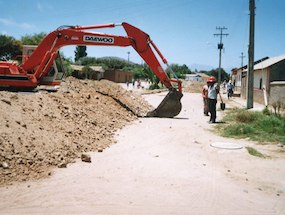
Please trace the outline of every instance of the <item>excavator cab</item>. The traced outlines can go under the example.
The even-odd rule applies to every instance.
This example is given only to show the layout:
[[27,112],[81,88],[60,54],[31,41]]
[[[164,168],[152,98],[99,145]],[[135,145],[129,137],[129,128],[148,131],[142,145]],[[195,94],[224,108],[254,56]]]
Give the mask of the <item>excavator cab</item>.
[[[56,85],[60,85],[61,81],[65,74],[65,70],[64,68],[62,59],[59,50],[56,54],[57,56],[54,61],[52,65],[48,70],[47,74],[39,79],[39,85],[49,85],[53,86]],[[29,58],[35,50],[38,47],[34,45],[24,45],[23,48],[22,63],[25,63]]]
[[62,82],[61,81],[65,75],[66,74],[64,66],[60,53],[58,52],[56,60],[54,61],[52,66],[50,68],[46,75],[47,76],[44,76],[39,80],[41,85],[58,85]]

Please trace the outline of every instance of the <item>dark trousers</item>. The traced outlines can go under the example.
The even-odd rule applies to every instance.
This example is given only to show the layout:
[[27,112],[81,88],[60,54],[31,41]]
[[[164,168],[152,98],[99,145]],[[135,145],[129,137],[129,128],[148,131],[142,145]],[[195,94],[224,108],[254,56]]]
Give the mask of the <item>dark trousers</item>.
[[204,115],[207,115],[208,116],[209,109],[208,102],[208,98],[203,98],[203,102],[204,106],[203,111],[204,109]]
[[217,99],[208,99],[209,108],[210,116],[210,120],[211,122],[215,122],[216,120],[216,109]]
[[231,89],[229,89],[227,94],[228,96],[228,100],[231,96],[232,98],[233,93],[233,90]]

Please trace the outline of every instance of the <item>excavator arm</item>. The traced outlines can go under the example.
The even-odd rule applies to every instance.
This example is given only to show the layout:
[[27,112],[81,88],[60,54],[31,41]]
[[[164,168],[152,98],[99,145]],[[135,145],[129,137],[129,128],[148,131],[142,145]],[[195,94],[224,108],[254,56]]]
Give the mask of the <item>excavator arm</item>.
[[[18,66],[14,64],[5,63],[0,62],[0,86],[23,87],[35,87],[42,84],[41,80],[45,77],[52,66],[56,58],[61,47],[70,45],[115,46],[119,46],[123,47],[132,46],[147,64],[164,85],[169,89],[169,93],[161,103],[158,108],[148,114],[148,116],[169,117],[176,116],[181,110],[181,105],[180,100],[182,96],[181,81],[177,79],[170,79],[156,57],[155,52],[166,65],[167,61],[150,38],[150,36],[141,30],[125,22],[120,24],[125,30],[128,36],[121,36],[109,34],[98,33],[86,31],[92,29],[113,28],[119,25],[110,24],[87,26],[69,26],[61,27],[52,32],[47,35],[34,51],[32,54],[22,65]],[[178,84],[178,92],[173,84],[174,83]],[[52,81],[49,83],[44,83],[52,85]]]

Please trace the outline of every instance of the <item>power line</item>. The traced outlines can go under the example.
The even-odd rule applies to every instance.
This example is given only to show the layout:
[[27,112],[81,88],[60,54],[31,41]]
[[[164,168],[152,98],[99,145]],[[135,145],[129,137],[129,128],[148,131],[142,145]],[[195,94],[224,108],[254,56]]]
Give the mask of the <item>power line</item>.
[[222,53],[221,52],[223,48],[223,45],[222,40],[223,36],[227,36],[230,34],[224,33],[222,32],[225,30],[227,30],[227,28],[223,27],[216,27],[216,30],[218,30],[221,32],[219,33],[214,34],[214,36],[220,36],[220,43],[218,43],[219,55],[219,65],[218,78],[218,82],[219,86],[221,82],[221,57]]

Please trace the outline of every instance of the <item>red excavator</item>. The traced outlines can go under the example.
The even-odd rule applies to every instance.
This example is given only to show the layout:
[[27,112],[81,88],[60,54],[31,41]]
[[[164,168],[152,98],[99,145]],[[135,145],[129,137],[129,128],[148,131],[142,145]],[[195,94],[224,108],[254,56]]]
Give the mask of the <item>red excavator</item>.
[[[121,24],[108,24],[88,26],[63,26],[48,34],[37,47],[34,47],[33,53],[23,53],[23,60],[21,66],[14,62],[0,61],[0,87],[6,89],[20,89],[22,90],[33,89],[40,85],[59,85],[61,82],[62,75],[59,75],[61,70],[61,66],[59,53],[59,49],[64,46],[71,45],[85,45],[108,46],[119,46],[123,47],[132,46],[147,64],[164,85],[169,89],[169,92],[158,107],[154,110],[149,112],[147,116],[154,117],[173,117],[179,114],[181,110],[182,87],[181,82],[173,72],[175,79],[170,79],[160,64],[153,50],[155,50],[158,55],[165,64],[168,65],[167,61],[159,50],[150,38],[150,36],[141,30],[125,22]],[[113,28],[117,26],[123,26],[128,36],[122,36],[86,31],[90,29]],[[173,86],[177,85],[178,90]]]

